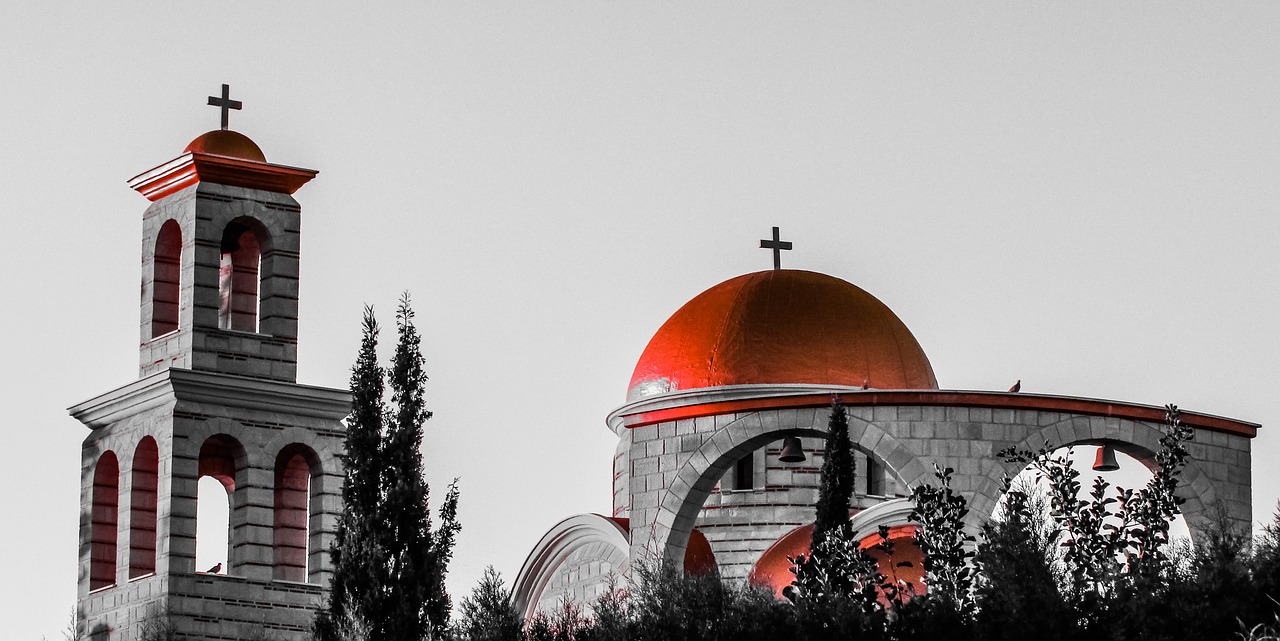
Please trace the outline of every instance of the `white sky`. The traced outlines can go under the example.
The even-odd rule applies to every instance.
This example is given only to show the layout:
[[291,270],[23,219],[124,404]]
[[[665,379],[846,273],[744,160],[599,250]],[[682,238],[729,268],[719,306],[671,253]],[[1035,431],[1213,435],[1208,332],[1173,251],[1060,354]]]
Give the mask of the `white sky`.
[[[125,180],[172,158],[219,119],[204,100],[226,82],[245,106],[231,126],[257,141],[271,161],[321,170],[296,196],[303,205],[300,382],[344,387],[357,348],[361,304],[373,303],[389,328],[398,292],[412,291],[426,341],[433,418],[425,445],[429,478],[438,498],[451,477],[461,476],[463,524],[449,585],[459,599],[491,563],[509,580],[546,528],[572,513],[609,511],[613,438],[602,419],[623,401],[632,367],[652,333],[686,300],[723,279],[772,265],[757,243],[776,224],[795,245],[783,265],[825,272],[858,284],[886,302],[914,332],[946,388],[1003,390],[1020,377],[1026,390],[1164,404],[1267,423],[1280,407],[1277,328],[1280,173],[1280,6],[1273,3],[733,3],[394,3],[391,7],[330,2],[108,3],[8,2],[0,10],[0,361],[0,392],[8,422],[0,499],[0,617],[8,639],[56,638],[75,597],[80,426],[64,408],[136,378],[141,198]],[[1280,436],[1265,427],[1255,444],[1255,519],[1268,519],[1279,494]]]

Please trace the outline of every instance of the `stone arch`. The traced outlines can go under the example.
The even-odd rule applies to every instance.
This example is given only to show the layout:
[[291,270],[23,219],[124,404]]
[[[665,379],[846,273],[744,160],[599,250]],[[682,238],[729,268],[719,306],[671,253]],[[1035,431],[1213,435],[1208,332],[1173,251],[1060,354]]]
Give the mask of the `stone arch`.
[[129,537],[129,579],[155,574],[157,555],[158,507],[158,479],[159,450],[156,440],[148,435],[141,438],[134,449],[131,466]]
[[[756,412],[744,415],[721,428],[685,459],[674,480],[662,495],[652,536],[664,561],[681,562],[697,517],[715,484],[734,461],[769,442],[789,436],[825,437],[829,411],[814,411],[811,422],[802,421],[796,412],[771,413],[766,422],[764,413]],[[863,451],[876,457],[894,474],[910,487],[927,475],[926,468],[909,448],[872,422],[850,416],[850,440]]]
[[163,223],[156,236],[153,254],[153,269],[151,309],[152,317],[150,338],[155,338],[177,330],[179,325],[181,281],[181,263],[183,239],[181,227],[177,220],[169,219]]
[[[874,422],[855,415],[851,410],[849,416],[850,438],[855,447],[870,455],[874,456],[908,488],[916,486],[932,477],[932,470],[925,465],[919,455]],[[825,425],[828,414],[823,414],[822,419]]]
[[275,463],[273,499],[273,562],[275,579],[304,582],[314,578],[317,572],[309,561],[311,551],[319,549],[321,500],[317,479],[322,473],[320,461],[314,450],[307,445],[292,443],[279,450]]
[[[290,426],[279,431],[268,441],[262,444],[261,448],[265,456],[270,456],[288,447],[296,445],[308,448],[316,456],[316,463],[319,468],[317,473],[321,475],[330,474],[342,469],[337,459],[340,453],[333,448],[332,443],[328,443],[317,436],[316,432],[295,426]],[[339,490],[338,486],[325,489]]]
[[[1024,426],[1030,432],[1014,446],[1020,450],[1036,451],[1050,446],[1054,449],[1083,445],[1099,445],[1105,443],[1132,457],[1153,471],[1157,468],[1155,453],[1160,447],[1159,440],[1165,434],[1160,428],[1152,424],[1122,419],[1109,421],[1101,417],[1087,417],[1075,416],[1041,427]],[[1211,480],[1195,459],[1189,459],[1182,472],[1177,495],[1186,501],[1181,508],[1193,538],[1199,538],[1207,521],[1209,508],[1216,503],[1217,497]],[[992,462],[970,498],[969,526],[975,530],[995,509],[1002,496],[1002,488],[1005,475],[1016,475],[1027,467],[1014,463],[1007,463],[994,456]]]
[[[220,432],[205,438],[200,447],[197,463],[197,484],[205,477],[213,477],[227,492],[228,525],[226,563],[221,570],[227,574],[233,574],[237,568],[236,560],[230,551],[236,546],[235,527],[238,515],[248,508],[244,497],[247,487],[248,456],[241,442],[233,436]],[[211,500],[208,496],[203,496],[197,491],[196,511],[198,515],[201,500]],[[201,547],[198,533],[200,526],[197,518],[196,527],[197,531],[196,544],[197,554]],[[225,555],[218,554],[219,559]]]
[[263,271],[263,256],[271,251],[271,238],[267,228],[256,218],[249,216],[240,216],[226,223],[221,233],[219,279],[218,283],[219,301],[218,328],[257,333],[259,329],[261,290],[260,276]]
[[914,505],[909,498],[900,498],[883,502],[860,512],[850,518],[850,526],[855,540],[860,540],[877,533],[880,526],[894,527],[912,524],[910,517]]
[[94,468],[91,498],[89,587],[91,591],[116,585],[120,468],[118,458],[112,450],[106,450],[99,456]]
[[628,569],[627,564],[629,545],[628,531],[618,521],[595,514],[580,514],[566,519],[552,527],[535,546],[519,571],[512,587],[511,599],[514,607],[526,620],[534,614],[538,606],[538,600],[555,576],[560,567],[573,552],[590,545],[596,545],[615,554],[622,560],[621,566],[613,569],[616,574],[625,575]]

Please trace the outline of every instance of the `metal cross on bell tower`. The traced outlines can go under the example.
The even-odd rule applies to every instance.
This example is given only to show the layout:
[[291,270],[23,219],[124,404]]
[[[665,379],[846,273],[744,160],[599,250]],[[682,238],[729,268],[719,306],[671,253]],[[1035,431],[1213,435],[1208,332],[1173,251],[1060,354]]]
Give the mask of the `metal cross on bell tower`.
[[760,240],[760,248],[772,249],[773,253],[774,270],[781,270],[780,260],[781,251],[793,249],[791,241],[781,241],[779,227],[772,227],[772,240],[764,239]]
[[207,105],[220,107],[221,115],[221,130],[227,130],[229,126],[229,110],[242,110],[242,101],[231,100],[229,96],[229,85],[222,83],[221,97],[209,96]]

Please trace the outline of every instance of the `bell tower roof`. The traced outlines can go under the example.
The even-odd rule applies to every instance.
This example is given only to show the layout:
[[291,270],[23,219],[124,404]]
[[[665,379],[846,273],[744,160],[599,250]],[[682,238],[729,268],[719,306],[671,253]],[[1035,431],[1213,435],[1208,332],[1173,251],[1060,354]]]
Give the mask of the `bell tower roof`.
[[222,129],[210,131],[195,138],[178,157],[129,179],[129,186],[153,202],[200,182],[207,182],[292,195],[319,173],[315,170],[268,163],[260,147],[245,135],[235,131]]

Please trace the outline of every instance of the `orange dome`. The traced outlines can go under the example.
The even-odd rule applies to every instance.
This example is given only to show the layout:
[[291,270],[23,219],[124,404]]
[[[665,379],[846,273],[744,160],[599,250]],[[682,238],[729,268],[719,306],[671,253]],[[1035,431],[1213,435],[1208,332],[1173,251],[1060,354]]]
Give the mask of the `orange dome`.
[[887,306],[859,287],[829,275],[799,270],[770,270],[739,276],[712,287],[688,302],[665,322],[646,347],[634,371],[629,388],[628,402],[671,391],[744,384],[802,384],[868,386],[878,389],[938,389],[937,381],[926,355],[907,327]]
[[199,136],[190,143],[184,151],[216,155],[260,162],[266,162],[265,156],[261,150],[253,141],[243,134],[229,130],[213,130]]

